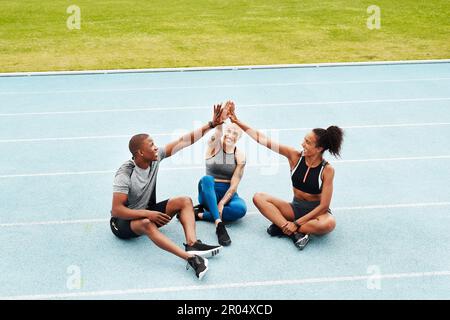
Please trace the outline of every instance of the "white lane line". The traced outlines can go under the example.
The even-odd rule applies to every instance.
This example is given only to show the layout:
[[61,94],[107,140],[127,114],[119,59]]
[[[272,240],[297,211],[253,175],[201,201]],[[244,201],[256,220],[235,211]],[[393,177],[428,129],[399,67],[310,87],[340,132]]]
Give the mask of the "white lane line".
[[203,110],[210,109],[210,107],[204,106],[173,107],[147,107],[143,106],[141,107],[137,107],[110,109],[88,110],[61,111],[43,112],[10,113],[1,113],[0,117],[7,117],[30,116],[36,116],[59,115],[87,114],[100,113],[113,113],[134,112],[138,112],[145,111],[143,112],[160,111],[177,111],[184,110],[188,111],[193,110]]
[[[137,107],[131,106],[128,108],[106,109],[88,110],[57,111],[43,112],[33,112],[11,113],[1,113],[0,117],[38,116],[80,114],[107,113],[139,112],[164,111],[178,111],[182,110],[186,111],[195,110],[209,110],[212,106],[198,106],[176,107],[153,107],[147,106]],[[258,104],[244,104],[237,106],[241,109],[246,108],[284,107],[308,106],[315,105],[331,105],[354,104],[386,103],[397,102],[399,103],[404,102],[421,102],[444,101],[449,101],[450,97],[437,97],[433,98],[411,98],[389,99],[379,99],[357,100],[335,101],[322,101],[302,102]]]
[[101,219],[86,219],[68,220],[64,220],[40,221],[28,222],[8,223],[4,223],[0,224],[0,227],[15,227],[32,226],[53,225],[75,224],[83,224],[100,223],[104,223],[110,220],[108,219],[105,218]]
[[310,278],[299,279],[275,280],[261,281],[239,282],[209,285],[176,286],[168,287],[133,289],[108,290],[98,291],[90,291],[66,293],[58,293],[31,295],[9,296],[0,297],[1,300],[28,300],[51,299],[78,298],[89,297],[127,295],[159,293],[175,292],[198,291],[238,288],[261,287],[314,284],[321,284],[340,283],[371,280],[375,279],[379,280],[386,279],[407,279],[431,277],[443,277],[450,276],[450,271],[444,270],[442,271],[402,273],[383,274],[375,275],[360,275],[332,277]]
[[[450,206],[450,202],[426,202],[422,203],[406,203],[392,204],[372,205],[360,206],[338,207],[332,207],[331,210],[332,212],[347,211],[376,210],[377,209],[383,210],[386,209],[398,209],[411,208],[434,207],[441,207]],[[260,211],[250,211],[245,215],[261,215]]]
[[[67,137],[63,137],[41,138],[37,138],[15,139],[8,139],[0,140],[0,143],[9,143],[32,142],[45,142],[62,141],[85,140],[108,139],[131,138],[133,135],[133,133],[126,135],[116,135],[94,136],[89,136]],[[157,133],[155,134],[150,134],[151,137],[168,136],[172,136],[175,134],[167,133]]]
[[379,205],[362,206],[344,207],[340,207],[332,208],[332,211],[343,211],[362,210],[385,209],[408,208],[429,207],[450,206],[450,202],[430,202],[426,203],[405,203],[401,204]]
[[394,161],[423,160],[431,160],[446,159],[450,159],[450,155],[443,155],[441,156],[433,156],[411,157],[407,157],[385,158],[364,159],[344,160],[336,160],[332,161],[333,165],[335,162],[336,164],[347,163],[354,163],[375,162]]
[[[331,162],[334,164],[359,163],[375,162],[396,161],[406,161],[429,160],[450,159],[450,155],[443,155],[439,156],[433,156],[411,157],[384,158],[364,159],[342,160],[335,160]],[[111,174],[116,172],[116,170],[101,170],[97,171],[88,171],[66,172],[55,172],[23,174],[14,174],[0,175],[0,179],[27,177],[65,176],[72,175],[80,175],[103,174]],[[285,161],[279,161],[279,162],[259,164],[247,164],[246,167],[255,168],[270,168],[282,165],[286,165],[289,164]],[[176,167],[162,168],[159,170],[164,171],[191,170],[204,169],[204,165],[199,165],[197,166],[190,166]]]
[[427,78],[405,79],[391,79],[369,80],[354,80],[332,81],[307,81],[278,83],[259,83],[237,84],[202,85],[190,86],[179,86],[157,87],[141,87],[119,88],[88,89],[66,90],[29,91],[8,91],[0,92],[0,95],[28,95],[51,94],[82,93],[114,92],[146,91],[180,90],[193,89],[229,88],[269,87],[281,87],[311,85],[354,84],[386,83],[394,83],[432,81],[445,81],[450,80],[448,77],[442,77],[440,78]]
[[104,170],[102,171],[89,171],[69,172],[61,172],[45,173],[25,174],[2,175],[0,175],[0,178],[10,178],[29,177],[41,177],[56,176],[77,175],[81,175],[102,174],[108,174],[115,173],[115,170]]
[[[355,211],[368,210],[381,209],[379,210],[388,209],[411,208],[431,207],[435,207],[450,206],[450,202],[427,202],[423,203],[402,203],[398,204],[376,205],[359,206],[345,207],[338,207],[332,208],[332,212],[347,211]],[[26,222],[5,223],[1,223],[0,227],[25,227],[34,226],[53,225],[76,224],[84,224],[101,223],[105,223],[109,221],[109,218],[103,218],[101,219],[87,219],[65,220],[38,221]],[[245,215],[250,216],[256,216],[260,215],[259,211],[250,211]]]
[[[33,142],[44,142],[65,141],[86,140],[105,139],[109,139],[130,138],[133,134],[131,133],[126,135],[115,135],[93,136],[64,137],[40,138],[9,139],[0,140],[0,143],[10,143]],[[367,125],[345,126],[341,126],[341,128],[346,129],[360,129],[383,128],[397,128],[420,127],[446,126],[450,125],[450,122],[433,122],[431,123],[411,123],[389,124]],[[265,132],[281,132],[300,131],[304,131],[311,130],[311,128],[304,127],[304,128],[299,127],[297,128],[283,128],[263,129],[259,129],[260,131]],[[173,133],[156,133],[154,134],[149,135],[153,137],[168,136],[173,136]]]

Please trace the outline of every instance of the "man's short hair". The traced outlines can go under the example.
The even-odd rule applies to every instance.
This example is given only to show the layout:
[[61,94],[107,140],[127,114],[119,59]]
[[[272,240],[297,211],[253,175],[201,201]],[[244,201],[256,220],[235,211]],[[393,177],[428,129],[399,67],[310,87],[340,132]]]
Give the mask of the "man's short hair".
[[145,140],[150,136],[147,134],[143,133],[141,134],[137,134],[132,137],[129,142],[129,150],[134,158],[137,152],[141,147],[142,144],[144,140]]

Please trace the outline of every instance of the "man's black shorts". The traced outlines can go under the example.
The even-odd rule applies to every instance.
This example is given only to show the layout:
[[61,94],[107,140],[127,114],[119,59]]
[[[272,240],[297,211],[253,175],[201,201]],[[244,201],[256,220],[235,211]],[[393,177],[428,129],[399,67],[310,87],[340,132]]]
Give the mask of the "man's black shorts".
[[[111,217],[110,222],[110,226],[112,231],[114,235],[122,239],[127,239],[139,237],[140,236],[133,232],[130,225],[132,220],[127,220],[115,217]],[[168,199],[158,203],[149,204],[146,210],[157,211],[162,213],[166,213],[166,207],[169,200]]]

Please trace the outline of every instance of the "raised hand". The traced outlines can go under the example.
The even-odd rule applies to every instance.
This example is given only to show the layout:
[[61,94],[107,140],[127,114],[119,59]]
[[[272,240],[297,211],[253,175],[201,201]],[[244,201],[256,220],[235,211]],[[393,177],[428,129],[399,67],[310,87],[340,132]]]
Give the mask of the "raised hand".
[[213,117],[212,122],[214,127],[221,124],[226,120],[224,119],[222,119],[222,114],[224,110],[222,107],[222,104],[216,104],[218,105],[214,105]]
[[222,114],[221,118],[223,121],[227,121],[225,120],[228,119],[228,111],[230,107],[231,102],[229,99],[222,108],[223,111]]
[[228,116],[232,123],[236,123],[238,120],[238,119],[235,113],[235,105],[233,101],[229,101],[228,108]]

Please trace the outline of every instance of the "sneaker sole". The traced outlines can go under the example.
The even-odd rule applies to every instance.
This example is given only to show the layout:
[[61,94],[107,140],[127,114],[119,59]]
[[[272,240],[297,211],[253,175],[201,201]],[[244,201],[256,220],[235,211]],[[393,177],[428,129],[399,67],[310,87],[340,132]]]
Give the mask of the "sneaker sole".
[[203,270],[203,271],[199,273],[198,279],[201,280],[202,280],[202,279],[205,275],[208,270],[208,261],[209,260],[205,259],[204,258],[205,270]]
[[305,246],[306,246],[309,241],[309,238],[305,239],[307,240],[301,240],[295,243],[295,245],[299,250],[303,250]]
[[223,247],[221,247],[217,248],[208,250],[200,251],[185,251],[191,254],[198,255],[202,257],[212,257],[218,254],[222,248]]
[[281,238],[287,235],[283,234],[277,234],[273,235],[269,233],[270,236],[272,237],[276,237]]
[[272,237],[276,237],[281,238],[287,235],[284,234],[280,234],[272,235],[270,233],[268,234]]

